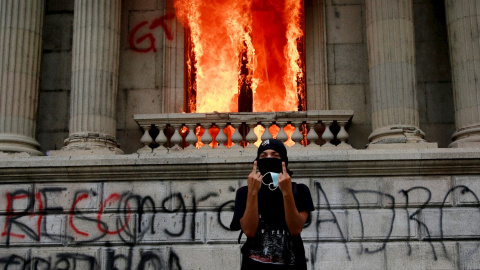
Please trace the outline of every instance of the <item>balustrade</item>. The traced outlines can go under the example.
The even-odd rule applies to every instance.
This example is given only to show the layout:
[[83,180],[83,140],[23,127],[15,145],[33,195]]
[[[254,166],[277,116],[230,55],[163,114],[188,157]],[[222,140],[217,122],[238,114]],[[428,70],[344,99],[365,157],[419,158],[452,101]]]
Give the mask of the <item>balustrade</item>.
[[144,145],[136,152],[140,154],[165,153],[180,150],[189,151],[238,149],[245,148],[256,148],[260,141],[271,138],[275,138],[284,142],[287,146],[298,149],[306,148],[310,149],[315,148],[322,150],[352,149],[351,145],[347,143],[348,138],[347,127],[353,116],[353,110],[323,110],[321,111],[284,112],[247,113],[181,113],[134,115],[134,119],[142,129],[144,133],[140,141]]

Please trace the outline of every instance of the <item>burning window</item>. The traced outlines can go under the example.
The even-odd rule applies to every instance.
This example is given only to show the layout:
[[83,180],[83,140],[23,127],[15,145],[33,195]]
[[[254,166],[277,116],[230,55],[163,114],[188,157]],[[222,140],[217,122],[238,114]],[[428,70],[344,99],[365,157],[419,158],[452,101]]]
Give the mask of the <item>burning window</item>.
[[303,0],[175,0],[176,15],[186,29],[186,112],[240,112],[289,111],[306,110],[304,44],[304,13]]

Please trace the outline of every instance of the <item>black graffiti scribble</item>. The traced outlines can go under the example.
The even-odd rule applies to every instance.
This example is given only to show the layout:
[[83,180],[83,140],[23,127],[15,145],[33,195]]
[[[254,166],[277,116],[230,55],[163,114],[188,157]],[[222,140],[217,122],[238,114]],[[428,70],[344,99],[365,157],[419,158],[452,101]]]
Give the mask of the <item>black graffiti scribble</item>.
[[[96,257],[88,254],[83,254],[79,252],[61,252],[55,255],[55,260],[52,264],[52,257],[50,256],[47,258],[35,257],[30,260],[24,258],[18,255],[11,255],[0,259],[0,266],[4,266],[0,269],[33,269],[78,270],[91,270],[100,268],[100,264]],[[116,254],[116,250],[109,248],[107,249],[105,259],[105,270],[118,270],[119,268],[128,270],[157,269],[182,270],[180,257],[171,248],[167,260],[169,265],[165,265],[163,258],[151,250],[145,250],[141,249],[137,250],[139,256],[139,260],[136,265],[133,262],[134,249],[131,246],[128,251],[128,255]]]
[[[20,218],[31,214],[33,211],[35,198],[33,193],[32,193],[27,190],[20,189],[11,193],[7,193],[7,207],[6,212],[5,227],[1,235],[2,237],[6,237],[6,245],[9,246],[10,242],[10,237],[15,234],[12,233],[12,226],[15,226],[19,229],[25,234],[32,239],[39,241],[40,239],[39,235],[28,225],[17,220]],[[14,201],[21,198],[26,198],[28,201],[27,207],[19,212],[15,211],[14,206]]]
[[[106,247],[103,266],[107,269],[143,269],[148,266],[159,269],[182,269],[180,257],[172,249],[163,257],[151,251],[140,251],[139,255],[133,256],[136,245],[148,234],[154,235],[159,232],[155,228],[155,218],[158,213],[177,213],[180,220],[179,227],[174,230],[168,227],[161,228],[169,237],[181,237],[189,234],[191,241],[195,241],[196,216],[199,204],[219,196],[216,192],[197,194],[191,188],[188,204],[193,206],[187,210],[185,198],[189,197],[182,193],[171,193],[157,204],[153,198],[128,191],[118,194],[110,200],[108,209],[105,208],[107,202],[97,202],[102,206],[101,210],[83,209],[78,206],[84,203],[102,198],[92,189],[81,189],[73,192],[73,204],[68,206],[55,204],[51,197],[65,196],[66,187],[45,187],[35,192],[25,189],[19,189],[1,195],[0,199],[6,210],[1,216],[5,222],[0,230],[4,245],[0,251],[7,249],[12,245],[11,238],[21,238],[30,241],[40,242],[45,239],[64,244],[79,246],[90,246],[94,244],[100,248]],[[349,225],[358,226],[361,231],[361,255],[366,255],[383,251],[391,240],[394,222],[396,217],[395,200],[390,194],[372,190],[364,190],[346,189],[356,202],[354,211],[358,211],[358,222]],[[430,209],[439,210],[439,235],[431,236],[432,231],[420,217],[431,204],[432,191],[422,185],[398,191],[405,197],[405,207],[400,210],[407,212],[407,223],[408,241],[403,242],[408,246],[408,256],[412,255],[411,241],[413,236],[413,221],[417,230],[425,232],[425,236],[422,240],[428,242],[433,254],[434,260],[438,260],[439,253],[434,246],[434,242],[441,244],[445,258],[450,258],[444,242],[446,238],[444,224],[449,221],[444,209],[453,207],[447,204],[449,197],[458,196],[471,196],[474,207],[480,207],[480,199],[468,186],[458,185],[447,191],[441,204]],[[0,269],[97,269],[100,264],[95,257],[88,254],[60,252],[44,258],[40,256],[31,258],[27,255],[20,254],[0,255]],[[381,241],[383,246],[372,250],[364,248],[365,236],[365,217],[360,210],[365,208],[361,199],[361,194],[375,194],[391,202],[391,216],[388,229]],[[316,240],[311,249],[311,257],[309,261],[314,269],[321,241],[320,236],[325,224],[334,224],[345,250],[347,259],[351,260],[350,252],[347,244],[349,240],[339,224],[338,219],[320,182],[315,182],[315,189],[317,197],[317,219],[313,222],[316,232]],[[66,230],[60,233],[47,231],[47,219],[56,217],[61,214],[67,214],[67,220],[70,224],[70,231]],[[223,212],[234,212],[234,200],[228,200],[215,207],[217,221],[221,228],[228,231],[229,227],[221,217]],[[412,211],[410,199],[414,191],[424,195],[421,205]],[[110,234],[116,234],[120,243],[97,243]],[[118,254],[112,245],[129,246],[128,255]],[[102,214],[115,214],[115,218],[107,222],[102,220]],[[187,223],[187,217],[192,214],[192,223]],[[135,266],[133,262],[134,257],[139,259]],[[36,218],[34,222],[28,222],[29,218]],[[129,222],[129,218],[135,218],[135,222]],[[230,187],[229,191],[234,192],[236,188]],[[22,202],[25,206],[19,207]]]
[[[35,257],[32,259],[33,263],[33,269],[37,270],[38,269],[51,269],[51,257],[48,257],[48,259],[41,258],[37,257]],[[26,269],[28,269],[27,267]]]
[[[21,269],[25,269],[29,262],[21,256],[14,254],[7,257],[2,258],[1,256],[0,259],[0,265],[4,265],[4,268],[2,269],[9,269],[10,266],[12,266],[12,268]],[[20,265],[21,265],[21,267],[17,267]]]
[[116,250],[109,248],[106,252],[106,270],[118,270],[117,266],[116,268],[116,263],[125,267],[125,269],[132,269],[133,251],[133,247],[129,248],[128,256],[126,256],[122,254],[115,254]]
[[[431,240],[431,236],[430,231],[428,227],[424,222],[420,221],[417,217],[423,209],[425,209],[429,203],[432,197],[431,192],[428,188],[424,187],[413,187],[407,190],[402,190],[398,192],[405,196],[406,205],[405,203],[405,208],[407,215],[407,223],[408,237],[410,240],[411,234],[411,229],[409,220],[414,220],[417,224],[419,232],[422,228],[426,231],[427,236],[426,240],[428,241],[432,251],[433,255],[435,261],[439,260],[438,259],[435,249]],[[426,192],[427,197],[423,204],[415,211],[410,215],[408,210],[409,206],[409,193],[416,190],[420,190]],[[410,242],[407,242],[408,251],[408,255],[411,256],[411,246]]]
[[440,230],[440,236],[442,248],[445,255],[446,256],[448,256],[446,249],[446,247],[443,241],[444,240],[443,217],[443,210],[448,197],[456,190],[460,190],[460,194],[463,195],[470,194],[474,197],[476,202],[475,207],[480,207],[480,202],[479,198],[476,194],[475,192],[474,192],[466,186],[464,185],[459,185],[452,187],[446,194],[442,202],[440,210],[440,220],[439,224]]
[[[108,225],[104,222],[95,218],[90,217],[89,215],[80,210],[76,208],[76,203],[74,203],[70,212],[70,227],[78,233],[83,233],[77,230],[73,223],[73,218],[79,219],[88,222],[92,224],[90,227],[95,228],[99,226],[104,230],[98,235],[90,239],[83,239],[76,242],[80,245],[96,242],[98,241],[107,235]],[[74,198],[74,202],[78,202],[79,198],[85,195],[90,195],[90,192],[87,190],[82,190],[75,193]],[[67,239],[72,242],[75,238],[71,236]],[[96,196],[96,193],[91,193],[92,196]],[[86,237],[90,234],[85,234]]]
[[51,196],[59,196],[62,192],[67,190],[67,188],[63,187],[57,187],[51,188],[48,187],[44,188],[39,190],[39,191],[43,196],[43,209],[45,212],[52,213],[62,213],[64,209],[60,206],[54,207],[49,206],[48,194],[53,193]]
[[[193,212],[191,225],[190,229],[192,242],[193,241],[195,240],[195,228],[197,208],[197,204],[196,197],[195,193],[193,189],[191,189],[192,199],[192,210]],[[215,193],[211,192],[213,193],[209,193],[204,196],[201,197],[198,201],[198,203],[205,201],[212,197],[217,197],[218,195],[219,194]]]
[[122,202],[118,205],[118,209],[119,213],[123,208],[123,213],[125,217],[128,215],[128,209],[127,205],[132,201],[136,202],[137,207],[138,223],[138,231],[140,234],[140,238],[145,234],[146,230],[142,230],[142,222],[145,211],[144,212],[145,205],[149,204],[152,210],[151,210],[153,214],[147,229],[150,228],[150,233],[155,234],[154,226],[154,222],[156,210],[155,203],[152,197],[148,196],[143,197],[136,194],[132,194],[129,192],[122,194],[120,202]]
[[[162,207],[165,212],[170,213],[177,213],[181,211],[182,215],[182,221],[181,228],[179,232],[172,232],[167,228],[164,229],[164,232],[170,236],[175,237],[181,236],[183,235],[186,228],[186,223],[187,211],[184,200],[183,199],[183,195],[180,193],[175,193],[165,198],[162,202]],[[176,198],[177,199],[179,203],[179,207],[175,208],[175,207],[171,210],[167,207],[167,203],[170,201],[175,199]]]
[[[225,209],[229,210],[230,212],[234,212],[235,200],[231,200],[224,203],[218,208],[217,215],[217,221],[223,229],[227,230],[231,230],[229,225],[225,225],[221,219],[221,215],[224,210],[225,212]],[[231,207],[228,207],[229,206]]]
[[[91,256],[92,255],[73,253],[59,253],[56,255],[58,259],[56,263],[55,264],[54,269],[71,269],[73,270],[78,269],[93,270],[97,268],[95,267],[99,267],[98,263],[95,257]],[[89,268],[88,268],[80,267],[82,268],[77,268],[77,263],[78,265],[81,261],[85,261],[88,265]],[[84,264],[81,265],[84,266]]]
[[386,248],[386,245],[390,238],[393,231],[393,227],[396,215],[395,210],[395,199],[392,195],[385,193],[377,191],[371,190],[361,190],[347,189],[350,193],[356,202],[357,206],[357,211],[358,211],[361,230],[361,240],[364,240],[365,235],[364,232],[364,227],[363,218],[361,212],[361,204],[358,199],[357,194],[363,194],[367,193],[376,194],[380,196],[383,196],[391,200],[391,204],[392,216],[390,225],[389,230],[386,237],[382,241],[382,247],[372,250],[368,248],[363,248],[363,241],[359,242],[362,247],[362,253],[364,249],[365,253],[376,253],[382,251]]
[[[141,252],[141,258],[137,268],[138,270],[151,269],[151,268],[156,269],[162,269],[163,265],[162,260],[158,255],[151,251],[142,252],[144,251]],[[147,264],[151,264],[152,265],[147,265]]]
[[170,251],[168,263],[168,269],[171,270],[182,270],[181,264],[180,263],[180,259],[178,255],[171,249]]
[[[315,223],[316,229],[316,236],[317,240],[311,252],[311,259],[312,269],[314,269],[314,265],[317,259],[317,256],[320,240],[321,223],[331,223],[335,224],[338,231],[343,242],[346,253],[347,259],[351,261],[350,253],[347,244],[347,239],[344,234],[340,227],[338,220],[335,214],[332,210],[327,196],[320,183],[321,182],[315,182],[315,188],[317,195],[317,219]],[[320,219],[320,210],[321,200],[322,196],[324,199],[326,204],[327,210],[330,213],[331,217],[330,219]]]

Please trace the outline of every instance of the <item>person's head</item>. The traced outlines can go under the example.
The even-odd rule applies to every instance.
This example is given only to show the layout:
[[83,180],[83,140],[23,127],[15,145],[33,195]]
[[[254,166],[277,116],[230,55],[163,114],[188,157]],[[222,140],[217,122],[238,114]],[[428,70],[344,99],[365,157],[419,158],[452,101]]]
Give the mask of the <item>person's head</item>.
[[280,140],[272,139],[267,139],[262,142],[258,148],[256,162],[257,160],[257,166],[262,175],[271,172],[282,173],[282,162],[285,162],[287,169],[287,171],[291,176],[292,172],[288,168],[288,162],[287,151],[285,145]]

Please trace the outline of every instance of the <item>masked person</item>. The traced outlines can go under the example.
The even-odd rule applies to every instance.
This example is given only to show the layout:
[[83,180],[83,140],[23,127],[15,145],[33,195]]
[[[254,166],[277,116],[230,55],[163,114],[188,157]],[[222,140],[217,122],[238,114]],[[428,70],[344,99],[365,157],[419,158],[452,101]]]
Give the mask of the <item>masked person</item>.
[[292,173],[288,168],[288,160],[286,148],[280,140],[269,139],[262,142],[258,150],[256,159],[253,165],[253,169],[247,180],[248,185],[240,188],[236,194],[234,215],[230,226],[231,230],[242,230],[248,238],[241,250],[242,254],[242,269],[307,269],[304,246],[300,234],[305,224],[310,222],[310,213],[314,208],[309,188],[305,185],[292,182],[291,177]]

